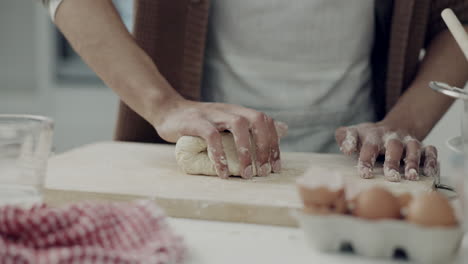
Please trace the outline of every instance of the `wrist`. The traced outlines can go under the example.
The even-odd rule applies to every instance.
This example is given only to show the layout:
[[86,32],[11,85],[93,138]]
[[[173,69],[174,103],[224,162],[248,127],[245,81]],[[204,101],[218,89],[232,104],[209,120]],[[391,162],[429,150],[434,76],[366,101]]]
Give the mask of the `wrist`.
[[149,121],[155,128],[161,124],[165,121],[167,117],[173,110],[181,107],[185,104],[190,102],[184,98],[176,92],[172,93],[160,94],[150,99],[151,103],[151,111]]
[[402,116],[394,118],[389,114],[381,121],[377,124],[387,128],[391,131],[398,132],[402,134],[409,135],[421,141],[425,138],[425,133],[419,123],[419,120],[416,120],[408,116]]

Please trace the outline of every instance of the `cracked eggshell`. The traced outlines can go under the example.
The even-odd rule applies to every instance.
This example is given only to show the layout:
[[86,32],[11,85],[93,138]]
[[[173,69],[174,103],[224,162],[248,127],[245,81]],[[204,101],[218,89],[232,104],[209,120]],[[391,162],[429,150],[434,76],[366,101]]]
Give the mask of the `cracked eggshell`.
[[301,197],[304,204],[304,210],[306,213],[317,214],[343,214],[347,212],[345,197],[343,189],[336,191],[332,191],[324,187],[313,188],[309,188],[299,185],[299,193]]
[[320,168],[314,168],[307,171],[303,176],[298,179],[297,184],[300,196],[304,204],[304,212],[312,214],[343,214],[347,212],[345,197],[345,193],[343,179],[338,173],[330,173],[330,169]]

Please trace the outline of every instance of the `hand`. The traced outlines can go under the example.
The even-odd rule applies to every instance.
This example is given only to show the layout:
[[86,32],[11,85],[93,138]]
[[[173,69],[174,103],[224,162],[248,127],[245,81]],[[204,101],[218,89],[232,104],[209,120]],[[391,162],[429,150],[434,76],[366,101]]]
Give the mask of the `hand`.
[[423,147],[419,141],[408,133],[391,127],[383,122],[378,123],[366,123],[355,126],[346,127],[342,127],[336,130],[335,136],[342,152],[347,155],[351,155],[354,153],[359,153],[358,168],[358,172],[362,178],[374,178],[373,170],[376,160],[379,155],[385,155],[384,170],[384,175],[387,180],[397,182],[402,179],[399,172],[400,166],[400,162],[403,158],[405,164],[404,177],[409,180],[419,180],[419,174],[420,162],[423,162],[423,173],[428,176],[434,176],[438,173],[437,152],[436,148],[432,146]]
[[[275,127],[275,123],[272,118],[261,112],[235,105],[216,103],[205,103],[190,101],[183,99],[179,99],[166,105],[166,109],[160,111],[161,115],[154,127],[162,138],[169,142],[176,142],[180,137],[185,135],[202,137],[207,143],[208,147],[208,151],[213,158],[218,176],[226,179],[229,175],[226,157],[223,148],[220,132],[227,130],[232,133],[236,146],[240,164],[241,177],[246,178],[253,178],[253,166],[255,166],[259,176],[266,176],[273,172],[279,172],[281,168],[279,144],[279,134],[283,133],[282,129]],[[254,141],[256,153],[251,153],[251,137]],[[251,157],[256,157],[256,161],[253,165]]]

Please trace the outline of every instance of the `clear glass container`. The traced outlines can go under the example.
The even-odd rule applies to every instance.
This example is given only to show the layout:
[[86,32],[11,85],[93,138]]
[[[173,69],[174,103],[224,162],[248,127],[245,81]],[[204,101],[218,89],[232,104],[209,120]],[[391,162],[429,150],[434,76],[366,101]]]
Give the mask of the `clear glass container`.
[[42,192],[44,185],[47,163],[50,153],[52,144],[53,128],[53,121],[49,118],[40,116],[24,115],[0,115],[0,205],[10,204],[28,206],[42,201]]

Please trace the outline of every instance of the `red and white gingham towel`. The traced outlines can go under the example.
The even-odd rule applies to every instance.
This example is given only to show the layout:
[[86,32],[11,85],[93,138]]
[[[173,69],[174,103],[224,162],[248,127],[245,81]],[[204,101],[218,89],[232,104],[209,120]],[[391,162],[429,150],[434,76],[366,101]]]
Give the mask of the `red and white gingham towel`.
[[151,201],[139,201],[132,203],[82,203],[59,208],[52,208],[45,205],[37,206],[27,210],[16,207],[6,206],[0,208],[0,263],[146,263],[182,263],[185,250],[182,238],[175,235],[167,224],[164,213]]

